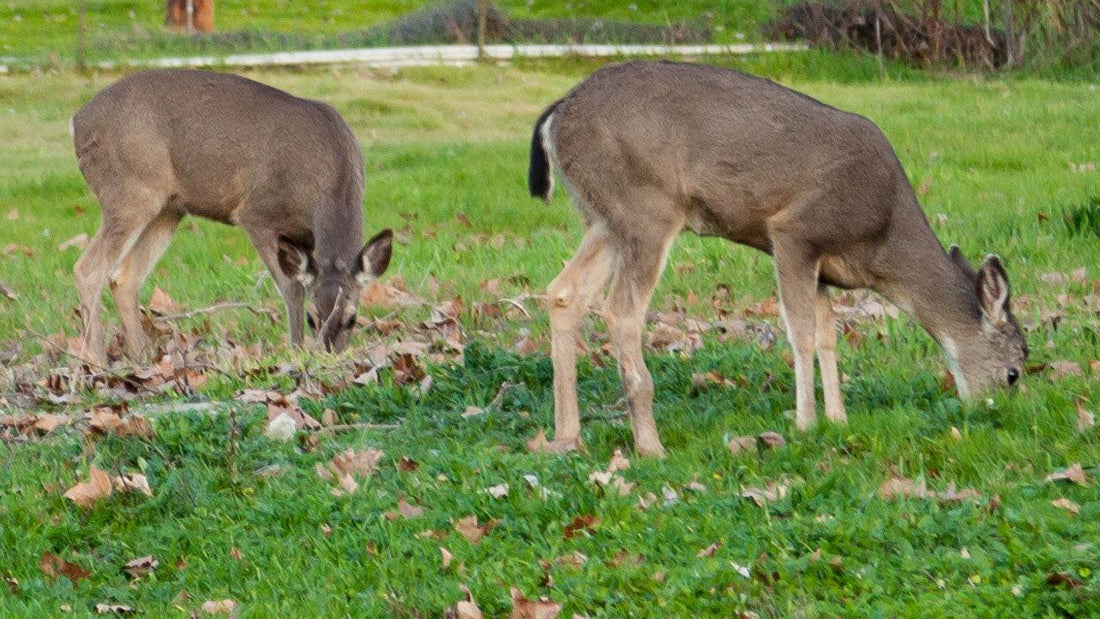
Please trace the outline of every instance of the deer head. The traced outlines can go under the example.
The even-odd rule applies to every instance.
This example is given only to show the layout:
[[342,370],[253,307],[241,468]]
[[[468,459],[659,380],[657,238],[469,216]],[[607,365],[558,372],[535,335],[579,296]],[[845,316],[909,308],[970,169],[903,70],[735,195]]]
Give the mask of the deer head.
[[279,265],[284,274],[302,284],[309,298],[306,314],[309,327],[328,352],[340,353],[346,348],[351,329],[355,326],[357,304],[363,286],[384,273],[388,267],[392,251],[393,230],[385,229],[367,242],[352,261],[338,259],[328,264],[319,263],[312,252],[281,237],[278,248]]
[[973,284],[979,312],[975,320],[966,321],[967,327],[954,327],[950,340],[944,343],[949,365],[955,377],[959,392],[963,397],[974,396],[998,387],[1013,387],[1022,374],[1028,353],[1027,342],[1010,308],[1011,292],[1008,278],[999,256],[988,255],[979,269],[974,270],[956,246],[952,246],[949,253],[953,262]]

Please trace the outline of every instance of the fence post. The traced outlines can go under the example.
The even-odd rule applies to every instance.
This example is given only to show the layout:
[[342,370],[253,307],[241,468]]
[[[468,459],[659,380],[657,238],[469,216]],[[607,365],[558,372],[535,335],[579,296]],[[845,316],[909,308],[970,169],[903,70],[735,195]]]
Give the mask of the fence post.
[[479,61],[485,60],[485,33],[487,25],[487,16],[490,0],[477,0],[477,7],[478,18],[477,29],[477,37],[478,57]]

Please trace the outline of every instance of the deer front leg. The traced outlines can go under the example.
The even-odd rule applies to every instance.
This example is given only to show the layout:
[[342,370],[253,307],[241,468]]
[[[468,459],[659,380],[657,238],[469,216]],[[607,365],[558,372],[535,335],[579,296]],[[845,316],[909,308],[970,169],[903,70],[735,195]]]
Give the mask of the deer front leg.
[[580,448],[580,424],[576,380],[576,339],[579,335],[579,326],[599,291],[606,285],[611,268],[612,256],[606,242],[606,230],[598,223],[588,230],[575,256],[548,286],[546,301],[551,325],[551,354],[554,376],[555,433],[550,450],[562,452]]
[[816,317],[816,347],[824,394],[825,414],[830,421],[843,424],[847,421],[843,400],[840,390],[836,351],[837,343],[837,334],[835,316],[827,289],[820,284],[815,301]]
[[773,231],[772,236],[774,258],[780,294],[780,307],[793,353],[796,382],[796,427],[802,431],[811,427],[816,422],[813,360],[815,339],[815,307],[818,284],[818,261],[804,244],[797,241],[785,241]]

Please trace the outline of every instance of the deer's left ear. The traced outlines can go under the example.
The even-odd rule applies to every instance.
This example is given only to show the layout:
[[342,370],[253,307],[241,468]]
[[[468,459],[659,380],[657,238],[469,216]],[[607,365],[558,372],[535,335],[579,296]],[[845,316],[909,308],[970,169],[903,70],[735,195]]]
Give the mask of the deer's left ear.
[[366,244],[360,253],[360,264],[357,279],[364,284],[381,275],[387,270],[392,254],[392,246],[393,232],[389,229],[385,229],[370,240]]
[[301,247],[284,237],[279,237],[277,248],[277,258],[280,269],[286,276],[297,281],[307,287],[312,284],[316,270],[311,259],[309,251]]
[[985,260],[977,273],[976,289],[982,312],[996,325],[1003,324],[1008,318],[1010,295],[1010,288],[1007,275],[999,257],[991,254]]

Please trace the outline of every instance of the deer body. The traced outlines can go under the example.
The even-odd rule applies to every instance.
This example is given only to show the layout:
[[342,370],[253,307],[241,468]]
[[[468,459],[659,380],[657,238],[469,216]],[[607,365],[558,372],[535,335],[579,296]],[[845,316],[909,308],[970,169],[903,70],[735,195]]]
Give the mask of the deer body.
[[106,362],[104,335],[100,319],[102,289],[110,283],[124,329],[128,356],[141,357],[149,344],[141,326],[138,299],[141,285],[168,245],[182,217],[192,215],[244,228],[271,274],[287,306],[291,344],[300,345],[303,339],[303,305],[307,289],[313,300],[310,316],[327,348],[339,350],[346,344],[349,317],[352,323],[360,285],[385,270],[391,250],[391,234],[387,229],[364,248],[362,241],[363,156],[356,138],[337,112],[326,104],[294,97],[282,91],[232,74],[175,70],[150,70],[127,76],[99,93],[73,116],[72,129],[80,170],[102,206],[102,227],[74,268],[84,327],[84,357],[100,366]]
[[529,185],[533,196],[550,199],[553,167],[559,170],[588,227],[578,253],[548,288],[555,384],[555,448],[570,449],[579,443],[574,340],[579,322],[604,287],[609,285],[605,316],[630,409],[636,447],[644,454],[664,454],[652,417],[653,384],[640,352],[646,310],[674,237],[683,230],[720,237],[767,252],[774,257],[783,317],[794,353],[798,428],[808,428],[815,420],[813,355],[816,349],[822,376],[826,417],[839,423],[846,420],[837,371],[835,323],[826,287],[873,288],[913,315],[943,346],[963,395],[995,385],[1016,382],[1027,348],[1009,309],[1008,281],[998,258],[991,256],[976,272],[955,249],[946,253],[925,218],[898,159],[883,134],[866,118],[835,109],[765,79],[710,66],[664,62],[629,62],[600,69],[544,112],[534,131]]

